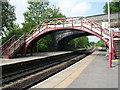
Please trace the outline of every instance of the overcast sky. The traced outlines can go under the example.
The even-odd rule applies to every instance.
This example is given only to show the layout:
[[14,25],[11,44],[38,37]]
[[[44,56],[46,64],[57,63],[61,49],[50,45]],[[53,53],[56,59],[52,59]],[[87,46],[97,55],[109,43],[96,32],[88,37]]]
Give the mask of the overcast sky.
[[[103,14],[103,6],[105,5],[105,1],[108,1],[106,0],[47,0],[49,1],[51,6],[54,5],[60,8],[60,9],[62,13],[63,14],[68,17],[72,17],[73,15],[73,17],[80,16],[88,16],[92,15]],[[26,10],[27,12],[27,7],[29,6],[27,2],[29,0],[10,0],[10,3],[15,6],[16,10],[15,8],[16,17],[17,17],[16,23],[20,24],[21,27],[21,23],[24,22],[24,18],[23,14]],[[89,39],[91,40],[89,41],[94,41],[96,42],[100,39],[93,37]]]

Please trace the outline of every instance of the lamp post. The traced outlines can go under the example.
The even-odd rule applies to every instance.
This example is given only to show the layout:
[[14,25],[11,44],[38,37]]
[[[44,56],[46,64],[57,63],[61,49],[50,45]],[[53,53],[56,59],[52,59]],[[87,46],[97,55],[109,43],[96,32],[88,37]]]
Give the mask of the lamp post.
[[110,23],[110,9],[109,0],[107,0],[108,6],[108,24],[109,36],[109,60],[108,64],[109,62],[109,67],[112,67],[112,40],[111,36]]

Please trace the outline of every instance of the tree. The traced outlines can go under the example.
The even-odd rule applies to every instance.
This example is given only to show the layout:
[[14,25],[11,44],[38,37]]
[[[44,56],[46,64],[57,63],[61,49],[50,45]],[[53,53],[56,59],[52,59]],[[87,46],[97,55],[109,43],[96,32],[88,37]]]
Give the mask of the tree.
[[2,30],[5,36],[6,36],[6,31],[9,30],[7,31],[13,30],[14,26],[13,28],[14,22],[16,20],[15,11],[15,7],[11,5],[7,0],[6,2],[2,2]]
[[54,42],[53,44],[54,38],[52,34],[50,34],[44,37],[38,41],[38,51],[53,51],[55,49],[53,48],[54,44],[53,46]]
[[60,12],[60,9],[55,6],[50,6],[52,7],[47,8],[46,13],[47,18],[46,16],[47,19],[54,18],[64,18],[66,16],[64,15]]
[[[25,21],[26,22],[22,23],[23,27],[22,29],[24,33],[28,32],[34,27],[39,24],[41,25],[45,20],[45,19],[56,18],[66,17],[60,12],[59,8],[58,8],[54,6],[50,7],[49,4],[50,3],[46,0],[47,1],[42,1],[42,0],[39,2],[28,2],[29,6],[27,7],[28,9],[28,11],[27,11],[23,14],[25,19]],[[52,46],[54,42],[54,36],[55,35],[52,34],[48,35],[43,38],[39,41],[38,40],[37,46],[38,44],[37,48],[38,46],[39,50],[43,50],[43,51],[47,50],[51,50],[51,47],[49,46]]]
[[10,31],[6,31],[6,38],[5,36],[2,40],[2,44],[3,43],[13,36],[14,35],[22,35],[23,33],[21,29],[18,24],[13,24],[14,29],[13,27]]
[[89,46],[89,41],[88,37],[84,36],[82,37],[76,38],[72,40],[69,42],[72,47],[77,48],[81,48]]
[[94,46],[95,44],[95,42],[90,42],[89,44],[90,46]]
[[[120,1],[114,0],[111,1],[113,2],[110,2],[110,13],[120,12]],[[108,13],[108,4],[106,3],[103,8],[104,9],[104,13]]]
[[25,22],[23,24],[23,28],[24,32],[28,32],[30,30],[35,26],[38,24],[39,24],[43,23],[45,19],[56,18],[66,17],[63,15],[62,14],[59,9],[60,8],[58,8],[54,6],[50,7],[49,4],[49,2],[47,1],[43,1],[45,2],[41,1],[39,2],[28,2],[29,6],[27,7],[28,9],[28,11],[27,11],[23,14],[25,19]]
[[99,40],[96,44],[96,46],[103,47],[105,46],[105,44],[103,40]]
[[44,12],[47,10],[44,10],[48,7],[49,3],[48,1],[44,2],[40,2],[42,1],[38,2],[28,2],[29,6],[27,7],[28,11],[27,11],[23,14],[25,19],[25,22],[23,24],[23,30],[24,32],[28,32],[30,30],[38,24],[42,23],[43,18],[45,17]]

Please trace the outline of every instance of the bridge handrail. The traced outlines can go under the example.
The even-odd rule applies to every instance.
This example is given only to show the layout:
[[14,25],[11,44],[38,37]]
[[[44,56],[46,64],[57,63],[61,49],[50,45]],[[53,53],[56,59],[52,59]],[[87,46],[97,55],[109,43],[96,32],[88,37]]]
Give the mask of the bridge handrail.
[[[56,25],[63,25],[64,28],[65,24],[72,24],[70,25],[74,27],[74,24],[77,23],[81,23],[82,26],[84,24],[82,23],[89,24],[92,28],[90,29],[96,29],[100,31],[102,35],[102,33],[109,35],[108,34],[108,30],[106,29],[104,29],[99,25],[84,17],[69,17],[67,18],[59,18],[49,19],[45,20],[43,24],[40,24],[36,26],[31,30],[27,33],[23,35],[15,42],[8,48],[9,55],[13,53],[14,53],[15,49],[16,51],[18,47],[19,49],[19,46],[25,42],[25,38],[28,39],[28,38],[34,36],[32,35],[36,33],[36,31],[37,31],[41,32],[45,30],[43,29],[44,30],[40,30],[44,27],[49,28],[51,28],[47,26],[51,25],[54,25],[53,29],[54,28],[56,28]],[[76,22],[79,21],[81,22]]]
[[3,52],[5,51],[8,46],[9,48],[9,45],[13,43],[15,41],[21,36],[19,35],[14,35],[9,39],[0,47],[0,51]]
[[[74,27],[74,21],[79,21],[77,20],[81,21],[81,23],[85,23],[91,25],[93,29],[94,28],[98,30],[98,28],[101,32],[101,35],[103,33],[107,35],[109,35],[109,31],[107,29],[103,29],[102,26],[101,26],[98,24],[94,22],[93,22],[87,18],[83,17],[69,17],[67,18],[59,18],[51,19],[47,19],[47,21],[46,21],[48,25],[59,25],[55,23],[58,23],[64,25],[65,25],[65,21],[66,23],[69,22],[70,24],[70,21],[73,25]],[[85,21],[86,22],[84,22],[84,21]]]
[[101,31],[101,34],[103,32],[108,35],[109,35],[109,33],[108,29],[102,28],[102,26],[95,22],[94,22],[87,18],[84,19],[90,21],[91,24],[95,26],[97,26],[97,29],[98,27]]
[[115,32],[114,30],[113,35],[116,36],[120,37],[120,30],[119,32]]
[[[7,47],[8,55],[11,55],[14,51],[18,49],[18,47],[24,43],[25,41],[25,34],[23,35],[16,41],[8,48]],[[12,50],[13,50],[13,51],[12,52]]]
[[32,35],[34,34],[35,30],[36,29],[40,26],[39,25],[35,26],[32,30],[29,30],[31,31],[27,33],[22,35],[19,39],[12,44],[11,45],[7,50],[8,52],[6,53],[10,56],[13,52],[14,54],[15,49],[16,51],[18,47],[19,49],[19,46],[23,44],[27,38],[28,38]]

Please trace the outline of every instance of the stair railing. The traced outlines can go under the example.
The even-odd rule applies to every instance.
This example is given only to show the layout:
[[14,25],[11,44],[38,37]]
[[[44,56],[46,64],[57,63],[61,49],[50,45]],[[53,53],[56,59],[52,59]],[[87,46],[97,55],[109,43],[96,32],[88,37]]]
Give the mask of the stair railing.
[[10,45],[20,37],[20,35],[14,35],[4,43],[0,48],[0,52],[2,52],[2,55]]

